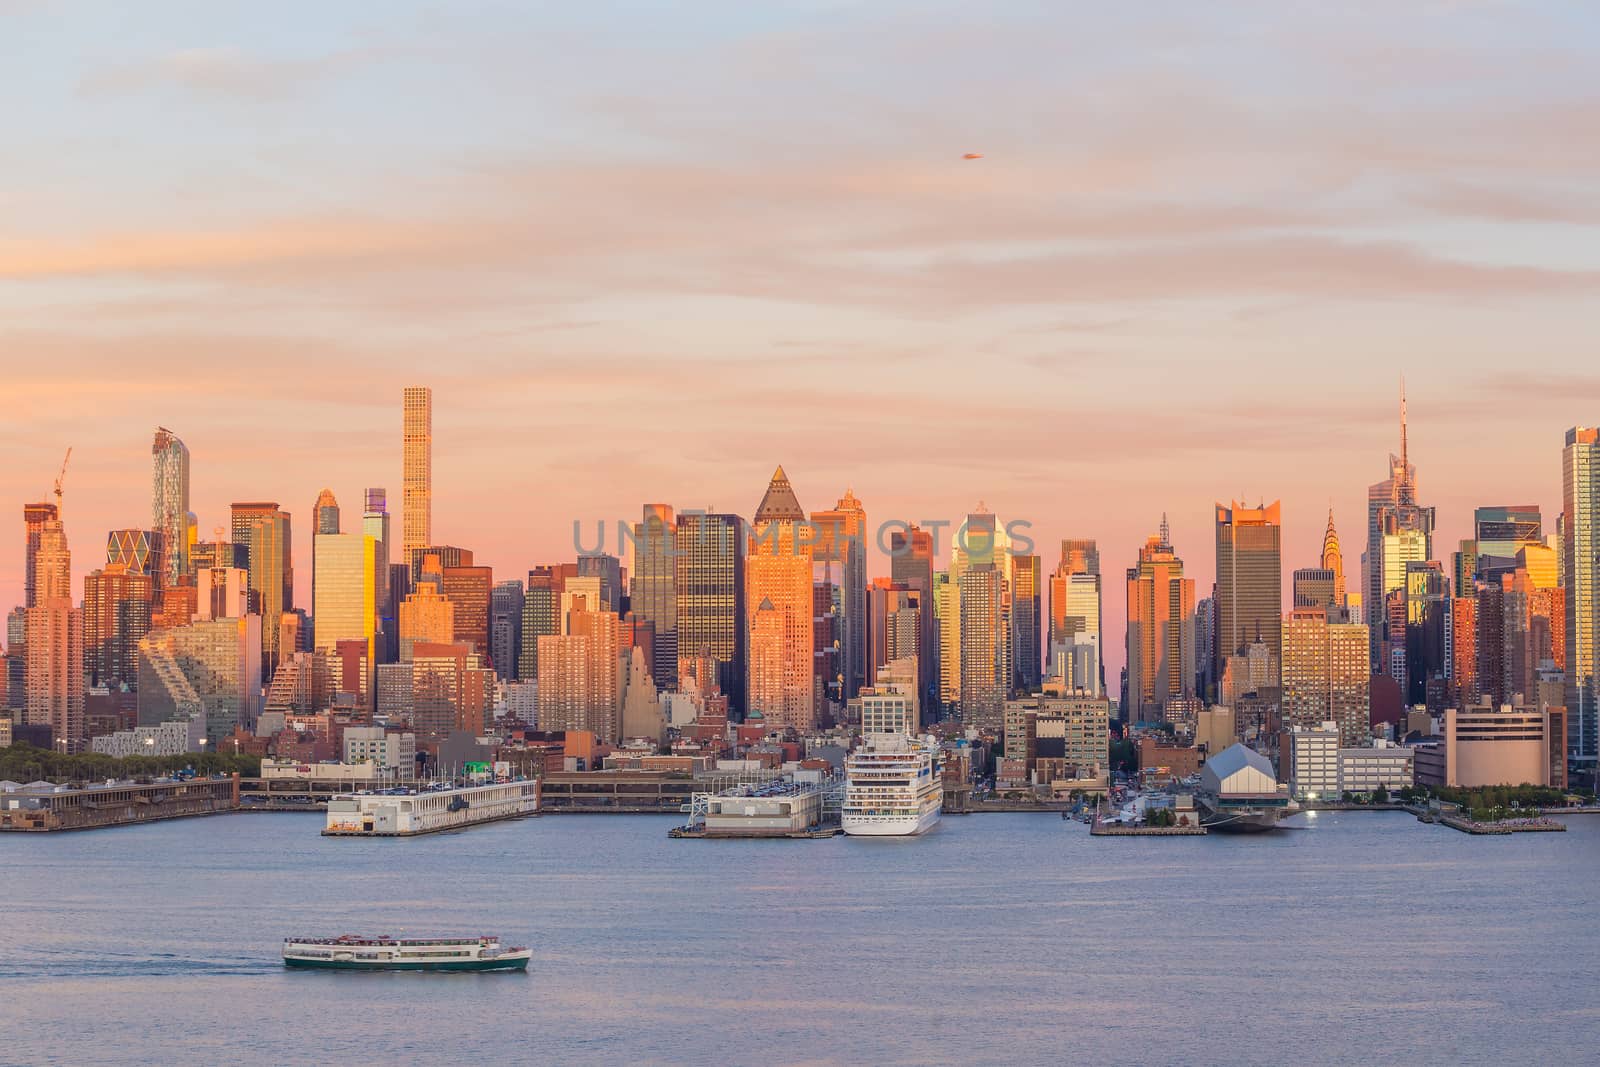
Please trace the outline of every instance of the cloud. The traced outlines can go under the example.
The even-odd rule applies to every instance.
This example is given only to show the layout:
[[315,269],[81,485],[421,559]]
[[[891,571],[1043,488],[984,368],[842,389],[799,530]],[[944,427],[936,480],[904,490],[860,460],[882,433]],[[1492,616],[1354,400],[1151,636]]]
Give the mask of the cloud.
[[245,100],[267,100],[309,88],[311,83],[373,59],[371,51],[360,49],[302,58],[273,58],[230,47],[196,47],[175,50],[159,55],[120,62],[86,73],[78,87],[85,96],[97,96],[174,89]]

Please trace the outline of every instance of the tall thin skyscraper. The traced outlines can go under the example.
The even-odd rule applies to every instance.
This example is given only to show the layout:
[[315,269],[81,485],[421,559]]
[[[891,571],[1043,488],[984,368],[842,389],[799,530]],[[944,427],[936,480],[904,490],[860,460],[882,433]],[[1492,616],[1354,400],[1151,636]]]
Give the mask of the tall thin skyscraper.
[[431,546],[431,459],[432,445],[431,412],[432,400],[431,387],[405,387],[403,394],[403,521],[402,541],[405,559],[410,559],[414,550]]
[[330,489],[324,488],[319,494],[314,507],[313,514],[316,534],[336,534],[341,532],[340,511],[336,498]]
[[154,436],[152,448],[153,465],[152,526],[161,533],[165,552],[165,571],[157,583],[159,588],[177,585],[179,578],[189,572],[189,532],[190,454],[183,442],[170,430],[160,426]]
[[1216,646],[1213,650],[1214,677],[1222,679],[1228,658],[1243,652],[1248,645],[1264,642],[1273,658],[1281,660],[1282,581],[1280,502],[1251,509],[1232,501],[1229,506],[1216,505]]
[[397,657],[397,601],[392,588],[390,564],[392,539],[390,517],[387,511],[386,489],[377,487],[368,487],[365,492],[365,504],[362,521],[362,533],[376,540],[379,565],[378,605],[380,640],[374,658],[376,663],[393,662]]
[[1567,749],[1570,763],[1593,767],[1600,752],[1600,694],[1596,674],[1596,640],[1600,630],[1600,428],[1575,426],[1566,432],[1563,464],[1562,574],[1565,580]]

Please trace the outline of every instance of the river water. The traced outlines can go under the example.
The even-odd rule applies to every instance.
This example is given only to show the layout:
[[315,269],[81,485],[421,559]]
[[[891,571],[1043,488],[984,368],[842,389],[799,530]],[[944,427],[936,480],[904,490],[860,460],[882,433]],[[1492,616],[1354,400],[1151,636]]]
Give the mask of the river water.
[[[1596,1063],[1600,1033],[1600,816],[1573,816],[1570,833],[1474,838],[1397,813],[1318,813],[1272,835],[1094,840],[1084,826],[1044,814],[953,816],[919,840],[668,841],[666,817],[552,816],[406,840],[321,839],[319,815],[255,813],[80,833],[0,836],[0,1063],[236,1063],[1193,1064]],[[277,951],[285,934],[497,933],[537,949],[529,974],[443,975],[286,972]]]

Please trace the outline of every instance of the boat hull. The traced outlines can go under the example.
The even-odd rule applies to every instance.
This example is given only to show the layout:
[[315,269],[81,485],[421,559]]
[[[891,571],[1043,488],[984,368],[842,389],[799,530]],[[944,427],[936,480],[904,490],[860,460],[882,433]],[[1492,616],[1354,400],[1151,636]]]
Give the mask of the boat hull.
[[918,817],[908,816],[861,816],[845,813],[840,823],[846,835],[892,837],[917,836],[927,832],[936,826],[940,820],[941,809],[935,808]]
[[1196,801],[1200,816],[1200,825],[1212,832],[1225,833],[1263,833],[1276,829],[1282,820],[1297,813],[1298,809],[1290,806],[1268,805],[1230,805],[1205,796],[1197,796]]
[[485,960],[384,962],[293,958],[284,957],[285,967],[299,969],[321,969],[355,971],[414,971],[461,972],[526,971],[531,956],[524,955],[519,957],[508,957]]

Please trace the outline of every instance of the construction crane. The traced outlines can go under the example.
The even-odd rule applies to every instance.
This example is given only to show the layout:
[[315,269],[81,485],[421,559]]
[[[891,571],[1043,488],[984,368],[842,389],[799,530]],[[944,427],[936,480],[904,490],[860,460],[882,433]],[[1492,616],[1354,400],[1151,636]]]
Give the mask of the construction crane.
[[70,445],[65,456],[59,473],[54,483],[54,494],[56,498],[57,512],[57,519],[61,519],[63,506],[63,484],[72,452]]

